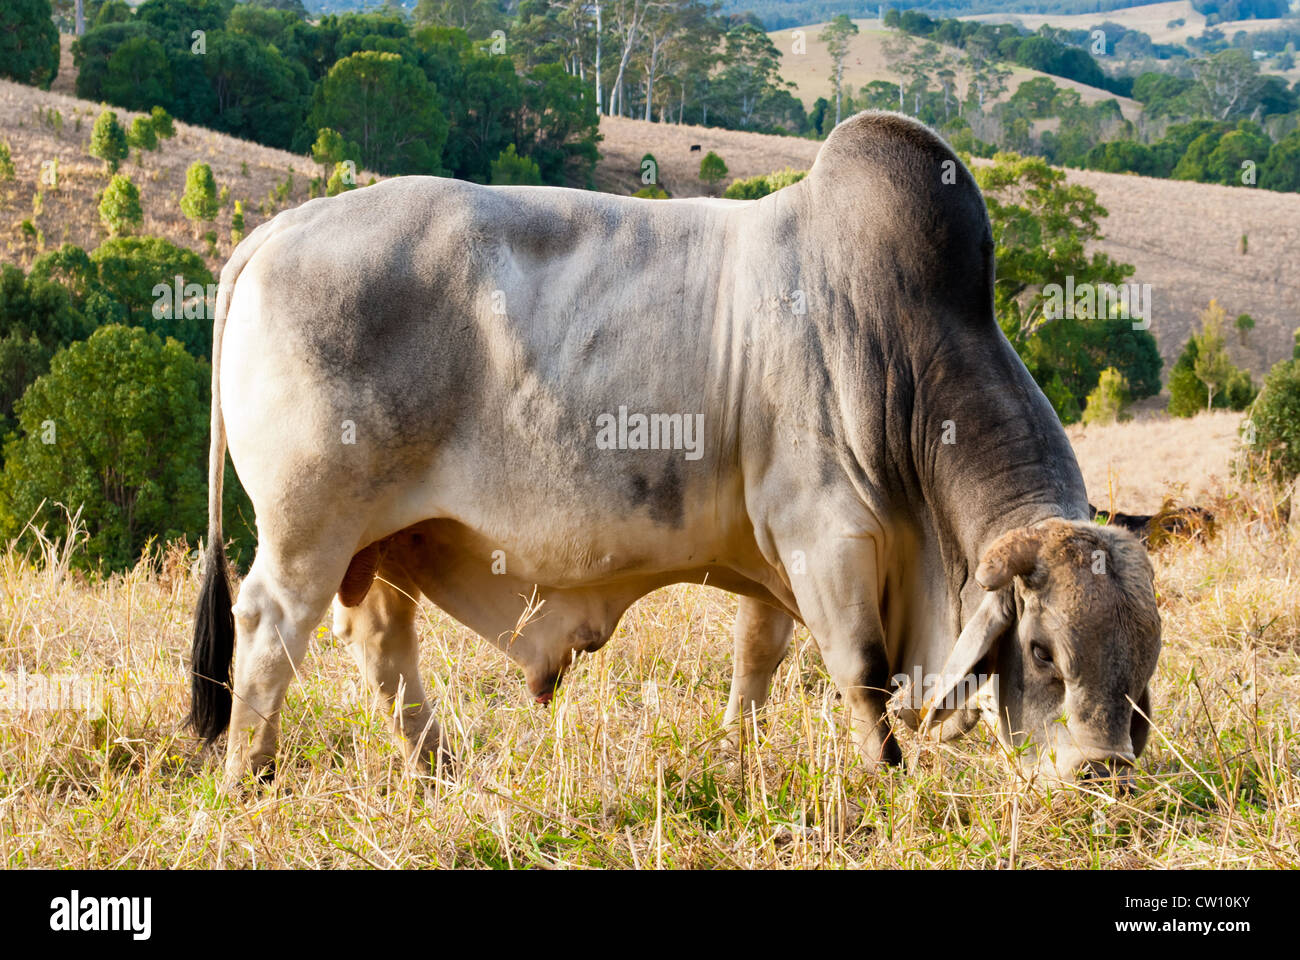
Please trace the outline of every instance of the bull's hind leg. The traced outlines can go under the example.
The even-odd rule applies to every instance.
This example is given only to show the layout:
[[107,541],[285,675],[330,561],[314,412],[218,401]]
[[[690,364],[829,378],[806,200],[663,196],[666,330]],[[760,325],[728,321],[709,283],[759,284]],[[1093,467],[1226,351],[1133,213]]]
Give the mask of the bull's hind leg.
[[733,672],[729,700],[724,720],[729,744],[734,745],[742,725],[752,722],[750,718],[766,703],[772,676],[788,649],[793,631],[793,621],[789,615],[769,605],[748,597],[741,597],[733,630]]
[[233,607],[236,632],[233,697],[223,789],[233,788],[248,772],[266,778],[273,770],[281,709],[289,685],[307,649],[310,632],[321,620],[349,562],[348,554],[335,551],[300,550],[288,555],[264,540]]
[[450,765],[449,746],[431,710],[419,676],[418,639],[415,625],[419,589],[404,570],[384,564],[361,604],[347,607],[336,597],[334,603],[333,627],[335,635],[345,640],[373,695],[390,720],[394,734],[410,766],[422,773]]

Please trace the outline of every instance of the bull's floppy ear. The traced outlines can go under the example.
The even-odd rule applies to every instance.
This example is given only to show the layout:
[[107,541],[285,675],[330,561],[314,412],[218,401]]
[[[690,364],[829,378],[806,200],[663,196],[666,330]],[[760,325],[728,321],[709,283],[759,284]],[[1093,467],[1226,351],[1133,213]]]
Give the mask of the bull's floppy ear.
[[986,590],[995,591],[1000,589],[1017,576],[1028,576],[1036,569],[1041,542],[1040,533],[1032,528],[1017,528],[1003,534],[986,550],[975,574],[975,580]]
[[998,591],[988,593],[963,630],[940,672],[940,681],[925,706],[920,730],[925,731],[934,721],[941,721],[956,709],[967,707],[966,696],[974,693],[974,671],[979,662],[989,653],[997,639],[1013,621],[1013,607],[1012,598]]

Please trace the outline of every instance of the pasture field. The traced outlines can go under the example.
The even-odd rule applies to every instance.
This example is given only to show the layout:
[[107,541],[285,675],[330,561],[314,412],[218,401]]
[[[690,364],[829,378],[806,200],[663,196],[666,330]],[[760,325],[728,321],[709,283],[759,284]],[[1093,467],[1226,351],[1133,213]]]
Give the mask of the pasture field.
[[[772,701],[738,757],[725,754],[718,741],[727,692],[733,597],[707,587],[681,586],[660,591],[633,606],[606,649],[580,659],[548,709],[532,703],[519,672],[493,648],[427,604],[421,616],[423,674],[463,766],[455,779],[417,779],[405,773],[383,717],[363,694],[353,662],[322,623],[287,702],[276,782],[246,795],[218,798],[219,757],[204,752],[184,728],[190,619],[198,589],[183,550],[162,550],[130,572],[100,581],[70,570],[67,545],[48,545],[42,554],[0,554],[0,672],[96,678],[104,690],[104,713],[13,711],[0,715],[0,865],[7,867],[882,867],[1021,868],[1294,867],[1300,864],[1300,782],[1296,718],[1300,703],[1300,523],[1286,526],[1267,490],[1234,482],[1226,471],[1230,426],[1217,417],[1172,425],[1122,424],[1074,436],[1097,504],[1106,503],[1094,479],[1110,472],[1138,497],[1194,487],[1219,517],[1217,537],[1169,543],[1153,556],[1165,642],[1153,688],[1154,728],[1134,792],[1117,795],[1105,788],[1054,789],[1022,779],[983,732],[951,745],[933,746],[903,733],[904,767],[872,777],[856,763],[843,713],[811,639],[802,629],[775,678]],[[1171,463],[1157,482],[1149,477],[1163,455],[1213,437],[1205,455]]]

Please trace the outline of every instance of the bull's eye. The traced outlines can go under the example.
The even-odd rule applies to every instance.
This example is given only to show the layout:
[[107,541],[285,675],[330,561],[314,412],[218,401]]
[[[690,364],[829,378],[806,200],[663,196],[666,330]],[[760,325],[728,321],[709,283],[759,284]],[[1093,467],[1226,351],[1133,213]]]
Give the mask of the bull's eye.
[[1052,656],[1049,650],[1042,644],[1035,642],[1031,644],[1031,652],[1036,663],[1042,666],[1050,668],[1053,664]]

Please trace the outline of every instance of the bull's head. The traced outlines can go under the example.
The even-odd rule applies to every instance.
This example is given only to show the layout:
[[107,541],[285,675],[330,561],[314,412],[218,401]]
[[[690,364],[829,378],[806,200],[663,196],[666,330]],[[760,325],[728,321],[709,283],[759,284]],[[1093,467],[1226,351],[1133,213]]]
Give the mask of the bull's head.
[[972,686],[961,680],[978,672],[995,673],[998,682],[980,688],[980,706],[1006,746],[1019,749],[1020,763],[1052,778],[1117,776],[1125,779],[1147,740],[1150,708],[1149,682],[1155,668],[1161,642],[1151,563],[1139,542],[1125,531],[1078,521],[1055,519],[1005,533],[986,550],[974,579],[988,592],[961,634],[942,672],[945,681],[932,703],[947,709],[932,709],[930,723],[975,705],[953,701],[952,692]]

